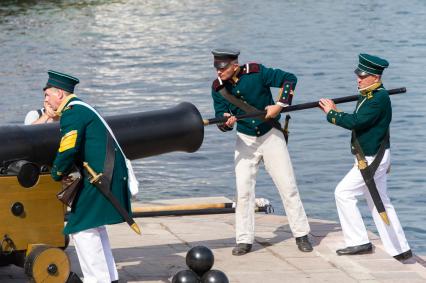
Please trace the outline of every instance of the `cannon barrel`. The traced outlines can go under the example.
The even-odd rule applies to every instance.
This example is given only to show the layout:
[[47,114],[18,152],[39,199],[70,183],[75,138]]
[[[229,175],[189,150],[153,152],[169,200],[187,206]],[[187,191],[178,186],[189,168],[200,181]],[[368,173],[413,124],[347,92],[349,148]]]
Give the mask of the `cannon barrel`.
[[[113,131],[124,152],[129,159],[135,159],[157,155],[174,151],[194,152],[200,148],[204,135],[204,128],[201,116],[198,110],[192,103],[183,102],[169,109],[113,116],[105,118]],[[25,160],[42,165],[51,165],[55,157],[60,141],[59,124],[54,122],[49,124],[26,126],[22,125],[6,126],[0,126],[1,145],[0,150],[0,161],[3,165],[11,161],[20,160]]]

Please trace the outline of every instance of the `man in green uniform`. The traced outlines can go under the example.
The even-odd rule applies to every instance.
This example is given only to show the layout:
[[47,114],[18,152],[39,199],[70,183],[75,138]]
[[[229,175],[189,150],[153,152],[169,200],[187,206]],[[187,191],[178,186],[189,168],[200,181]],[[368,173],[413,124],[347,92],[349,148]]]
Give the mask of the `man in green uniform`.
[[[327,115],[327,120],[336,125],[352,131],[352,151],[356,156],[356,163],[336,187],[335,194],[337,208],[347,248],[336,250],[338,255],[347,255],[367,253],[372,252],[372,245],[369,240],[357,203],[356,197],[363,195],[366,199],[371,213],[385,248],[389,254],[399,260],[410,258],[412,254],[394,208],[387,194],[387,172],[390,165],[390,158],[389,127],[392,117],[391,102],[387,91],[382,84],[381,77],[384,69],[388,67],[389,63],[381,58],[367,54],[359,54],[359,64],[355,72],[357,76],[358,88],[360,95],[355,109],[352,114],[339,111],[331,99],[320,99],[320,106]],[[376,208],[375,203],[382,206],[382,202],[388,217],[389,226],[383,221]],[[364,180],[365,170],[372,170],[370,174],[374,177],[374,181]]]
[[[105,172],[106,167],[114,168],[110,183],[110,188],[113,195],[129,214],[131,213],[130,198],[127,179],[127,170],[124,157],[115,141],[109,144],[112,148],[108,151],[107,142],[109,131],[98,115],[73,94],[75,85],[80,81],[76,78],[54,71],[48,71],[49,78],[45,89],[45,101],[60,117],[61,141],[51,172],[52,178],[57,181],[63,180],[75,164],[83,172],[83,162],[87,162],[89,166],[97,172]],[[69,234],[74,241],[81,268],[86,282],[110,282],[118,281],[118,276],[113,256],[110,247],[107,233],[104,225],[120,223],[125,221],[111,203],[86,177],[84,180],[73,204],[68,217],[68,222],[64,229],[64,234]],[[112,152],[113,157],[113,164],[106,164],[105,160],[108,152]]]
[[[232,250],[233,255],[242,255],[250,252],[254,239],[254,225],[255,191],[256,177],[259,165],[262,161],[279,191],[288,219],[290,227],[299,249],[305,253],[313,250],[308,238],[310,227],[299,194],[290,158],[281,128],[279,124],[280,111],[291,103],[293,93],[297,80],[293,74],[277,69],[268,68],[260,64],[252,63],[239,66],[238,61],[239,50],[216,49],[212,51],[214,58],[214,66],[217,71],[218,78],[213,82],[212,95],[216,117],[229,117],[227,122],[218,126],[221,131],[230,131],[237,121],[237,138],[235,152],[236,191],[236,247]],[[235,116],[246,113],[266,109],[267,113],[265,117],[259,118],[236,120]],[[279,93],[276,103],[271,93],[270,87],[281,88]]]

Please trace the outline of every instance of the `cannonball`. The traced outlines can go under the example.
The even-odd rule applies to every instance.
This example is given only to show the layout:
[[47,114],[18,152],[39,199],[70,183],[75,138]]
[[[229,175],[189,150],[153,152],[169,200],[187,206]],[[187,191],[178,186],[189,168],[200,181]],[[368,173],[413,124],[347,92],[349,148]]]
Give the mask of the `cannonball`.
[[203,275],[201,279],[201,283],[229,283],[229,281],[226,275],[222,271],[218,270],[212,270],[208,271]]
[[172,281],[172,283],[199,283],[200,281],[200,279],[196,273],[190,270],[183,270],[178,272],[173,276]]
[[186,262],[187,266],[197,274],[201,276],[206,272],[211,269],[214,263],[214,256],[211,250],[208,248],[204,246],[195,246],[189,250],[186,256]]

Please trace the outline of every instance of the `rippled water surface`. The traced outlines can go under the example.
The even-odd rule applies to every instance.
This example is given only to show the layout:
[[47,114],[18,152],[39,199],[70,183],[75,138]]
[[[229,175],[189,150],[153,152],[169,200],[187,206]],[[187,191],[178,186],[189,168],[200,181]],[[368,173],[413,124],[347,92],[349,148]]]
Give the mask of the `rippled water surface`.
[[[2,124],[21,124],[27,111],[39,107],[42,99],[41,89],[47,79],[46,70],[53,69],[76,75],[82,81],[75,92],[84,100],[94,105],[105,115],[111,115],[168,108],[186,100],[195,104],[205,118],[213,116],[210,92],[211,81],[215,78],[210,50],[216,47],[235,47],[241,49],[240,62],[253,61],[293,72],[300,78],[294,103],[308,102],[324,97],[335,97],[355,94],[356,86],[353,70],[357,63],[357,54],[363,52],[380,55],[391,62],[383,77],[387,88],[406,86],[409,93],[392,97],[393,109],[393,121],[391,126],[392,170],[389,181],[390,194],[410,243],[416,252],[426,254],[425,203],[426,199],[425,186],[425,130],[426,2],[421,0],[413,1],[302,1],[259,0],[243,1],[207,1],[185,0],[147,1],[136,0],[132,1],[0,1],[0,85],[1,89],[0,112]],[[222,133],[212,126],[206,128],[204,141],[200,150],[192,154],[177,152],[135,161],[135,168],[143,188],[138,198],[148,200],[183,197],[224,195],[233,198],[234,192],[233,153],[235,133]],[[349,150],[349,132],[327,123],[322,112],[314,109],[292,114],[290,143],[289,147],[306,211],[310,217],[338,220],[334,201],[334,187],[350,168],[352,160]],[[258,176],[257,196],[271,199],[278,213],[283,213],[278,194],[267,174],[262,170]],[[360,201],[369,228],[375,229],[364,201]],[[352,111],[354,104],[341,105],[341,110]]]

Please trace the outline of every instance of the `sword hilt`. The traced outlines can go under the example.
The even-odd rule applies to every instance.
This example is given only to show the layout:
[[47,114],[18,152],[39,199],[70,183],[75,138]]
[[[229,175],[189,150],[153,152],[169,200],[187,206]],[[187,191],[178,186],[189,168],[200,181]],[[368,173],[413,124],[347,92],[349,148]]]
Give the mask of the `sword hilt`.
[[368,164],[366,160],[364,159],[359,159],[358,162],[358,168],[361,170],[363,170],[367,168],[368,166]]
[[284,124],[283,131],[288,133],[289,132],[288,127],[289,129],[289,121],[291,118],[291,117],[288,113],[285,118],[285,122]]
[[93,170],[87,162],[83,162],[83,167],[86,169],[90,176],[89,181],[91,183],[93,183],[99,180],[99,179],[102,175],[102,173],[95,173],[97,172]]

